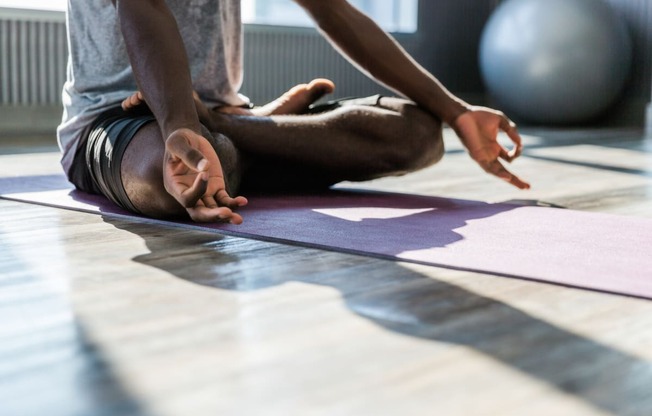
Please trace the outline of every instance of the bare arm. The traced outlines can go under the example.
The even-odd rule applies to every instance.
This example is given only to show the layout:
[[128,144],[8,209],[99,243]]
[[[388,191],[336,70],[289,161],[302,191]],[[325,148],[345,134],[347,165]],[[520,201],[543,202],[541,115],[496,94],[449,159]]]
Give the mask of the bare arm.
[[[448,124],[455,130],[472,157],[484,170],[522,189],[530,188],[528,184],[506,170],[499,159],[510,161],[519,156],[522,148],[521,139],[513,123],[500,112],[487,108],[471,106],[452,94],[431,74],[406,53],[400,45],[385,32],[371,19],[353,7],[345,0],[294,0],[310,14],[322,32],[336,48],[361,70],[382,84],[414,101],[422,107]],[[496,141],[499,130],[505,131],[516,145],[511,153]]]
[[446,90],[440,82],[406,53],[399,44],[377,25],[373,20],[353,7],[346,0],[297,0],[309,13],[321,30],[336,47],[364,72],[391,89],[408,97],[445,121],[449,123],[466,110],[469,106]]
[[192,95],[192,86],[186,52],[175,20],[164,0],[112,0],[116,6],[121,28],[134,74],[140,90],[158,121],[164,138],[180,128],[187,128],[200,135],[201,130]]
[[205,138],[201,136],[201,127],[192,95],[192,84],[186,51],[174,17],[163,0],[112,0],[116,7],[122,32],[138,87],[157,120],[166,147],[165,158],[162,162],[165,189],[185,208],[193,219],[199,221],[231,220],[238,222],[242,220],[229,208],[244,204],[244,199],[233,199],[226,193],[222,170],[217,155]]

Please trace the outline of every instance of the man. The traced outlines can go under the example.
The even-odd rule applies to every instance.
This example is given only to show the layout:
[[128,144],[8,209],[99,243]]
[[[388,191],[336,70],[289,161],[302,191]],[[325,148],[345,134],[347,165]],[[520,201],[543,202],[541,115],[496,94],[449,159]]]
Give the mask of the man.
[[[368,17],[343,0],[295,0],[314,20],[325,37],[355,65],[376,80],[409,99],[376,97],[339,103],[327,109],[310,105],[335,87],[329,80],[317,80],[294,88],[273,103],[248,111],[248,100],[237,93],[242,80],[240,0],[69,0],[67,19],[71,50],[68,80],[64,88],[64,120],[58,130],[63,156],[62,163],[71,181],[82,190],[103,194],[128,210],[156,217],[188,215],[195,221],[243,222],[236,209],[248,203],[244,197],[236,196],[237,189],[292,187],[314,188],[346,180],[363,180],[389,175],[399,175],[431,165],[442,157],[441,120],[453,128],[471,156],[484,170],[524,190],[530,186],[504,168],[500,160],[509,162],[520,155],[522,144],[514,124],[499,111],[469,105],[449,93],[432,75],[420,66]],[[509,152],[495,138],[502,129],[516,145]]]

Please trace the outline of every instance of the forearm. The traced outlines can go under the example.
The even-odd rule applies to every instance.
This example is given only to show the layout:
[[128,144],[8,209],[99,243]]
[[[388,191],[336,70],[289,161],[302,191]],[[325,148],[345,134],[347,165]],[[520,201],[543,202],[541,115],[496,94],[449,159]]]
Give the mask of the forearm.
[[382,84],[414,101],[449,124],[468,108],[467,104],[453,95],[432,75],[407,54],[399,44],[378,26],[375,22],[343,0],[334,0],[329,2],[317,1],[298,1],[310,13],[320,29],[336,47],[364,72]]
[[138,87],[158,122],[165,140],[172,132],[181,128],[188,128],[200,134],[201,128],[192,96],[192,83],[185,48],[174,17],[163,0],[116,0],[115,2],[122,32]]

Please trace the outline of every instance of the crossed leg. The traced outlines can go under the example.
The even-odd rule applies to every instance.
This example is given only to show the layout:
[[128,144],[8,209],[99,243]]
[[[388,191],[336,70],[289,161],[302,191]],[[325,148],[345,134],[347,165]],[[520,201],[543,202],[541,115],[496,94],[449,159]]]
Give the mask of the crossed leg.
[[[346,180],[359,181],[393,175],[400,175],[424,168],[437,162],[444,155],[440,121],[430,115],[408,100],[382,97],[376,105],[349,105],[319,114],[302,114],[314,100],[333,89],[321,82],[296,86],[273,103],[251,112],[208,110],[198,100],[197,105],[201,121],[207,129],[204,133],[216,149],[231,193],[241,184],[245,192],[252,190],[270,190],[315,189]],[[127,149],[122,162],[122,179],[130,200],[144,214],[157,217],[182,214],[184,210],[165,191],[162,184],[161,161],[163,157],[163,143],[157,126],[153,123],[140,130]]]
[[400,175],[424,168],[437,162],[443,154],[443,145],[441,137],[441,123],[409,101],[396,98],[381,98],[377,106],[353,105],[314,115],[284,115],[265,117],[213,115],[211,130],[220,132],[229,137],[248,163],[242,179],[244,190],[311,189],[328,186],[344,180],[361,181],[386,176]]

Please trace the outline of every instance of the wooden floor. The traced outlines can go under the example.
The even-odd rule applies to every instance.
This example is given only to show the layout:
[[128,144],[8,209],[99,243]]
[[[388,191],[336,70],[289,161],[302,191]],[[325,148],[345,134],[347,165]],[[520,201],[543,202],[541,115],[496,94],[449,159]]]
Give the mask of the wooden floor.
[[[421,266],[237,238],[0,200],[0,415],[284,415],[652,415],[652,301],[624,297],[500,277]],[[416,174],[361,185],[370,188],[489,201],[516,201],[560,205],[572,209],[652,217],[652,141],[643,139],[641,132],[616,130],[536,131],[526,131],[527,152],[512,168],[533,183],[533,190],[522,193],[484,175],[447,134],[449,152],[440,165]],[[0,148],[0,177],[46,174],[59,171],[52,143],[15,140]]]

